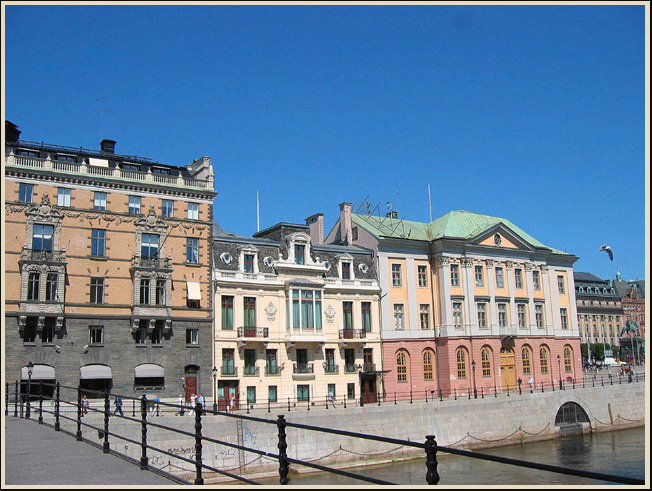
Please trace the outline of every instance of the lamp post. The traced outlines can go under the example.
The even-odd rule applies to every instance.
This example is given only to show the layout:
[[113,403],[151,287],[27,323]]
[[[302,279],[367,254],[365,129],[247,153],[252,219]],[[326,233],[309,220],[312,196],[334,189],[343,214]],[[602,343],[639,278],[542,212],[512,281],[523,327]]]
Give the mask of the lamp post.
[[559,386],[560,390],[563,390],[562,381],[562,377],[560,364],[561,358],[559,354],[557,356],[558,365],[559,379]]
[[30,412],[31,406],[30,402],[31,388],[31,379],[33,372],[33,368],[34,366],[31,360],[30,361],[27,366],[28,375],[27,394],[27,395],[26,418],[30,419]]
[[475,373],[475,371],[476,363],[474,359],[471,364],[472,366],[473,379],[474,393],[474,398],[477,399],[477,391]]
[[216,383],[218,370],[215,365],[212,370],[213,380],[213,397],[214,401],[213,406],[213,411],[217,413],[217,404],[216,400],[217,396]]
[[359,377],[360,391],[360,407],[364,407],[364,397],[363,393],[364,387],[362,376],[362,373],[363,365],[359,364],[355,366],[358,370]]

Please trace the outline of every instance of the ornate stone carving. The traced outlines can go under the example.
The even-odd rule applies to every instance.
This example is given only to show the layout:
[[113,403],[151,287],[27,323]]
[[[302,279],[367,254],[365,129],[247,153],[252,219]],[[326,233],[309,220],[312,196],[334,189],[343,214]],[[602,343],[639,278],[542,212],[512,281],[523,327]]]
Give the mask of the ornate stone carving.
[[473,260],[470,258],[464,257],[460,260],[462,267],[469,268],[473,266]]
[[443,256],[439,258],[441,265],[448,265],[452,263],[453,261],[454,260],[450,257],[446,256]]
[[486,265],[488,269],[492,269],[494,266],[495,261],[490,259],[487,259],[486,261]]
[[58,222],[65,216],[61,211],[51,205],[48,194],[44,194],[41,203],[30,207],[26,211],[27,217],[33,220]]
[[158,217],[155,212],[154,205],[150,205],[150,209],[148,215],[137,218],[135,222],[137,229],[142,230],[152,230],[156,231],[160,233],[164,232],[168,227],[167,221],[161,217]]
[[507,261],[506,260],[505,265],[508,270],[511,270],[513,267],[514,263],[511,261]]
[[336,313],[332,306],[330,304],[325,310],[324,312],[325,316],[326,314],[327,322],[332,323],[334,322],[335,315]]
[[525,264],[525,270],[528,271],[528,272],[533,270],[534,268],[535,270],[535,265],[532,263],[528,263],[530,262],[526,263]]
[[266,311],[268,321],[271,322],[275,320],[276,312],[277,314],[277,309],[273,304],[271,301],[265,309],[265,313]]

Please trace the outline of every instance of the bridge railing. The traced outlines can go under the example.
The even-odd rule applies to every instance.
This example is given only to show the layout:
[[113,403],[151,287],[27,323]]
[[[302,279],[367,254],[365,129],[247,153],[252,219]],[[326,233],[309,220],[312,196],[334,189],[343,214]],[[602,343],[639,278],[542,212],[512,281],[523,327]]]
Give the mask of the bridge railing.
[[[141,397],[120,396],[123,400],[132,400],[139,410],[131,416],[125,415],[123,409],[117,405],[118,394],[108,391],[97,391],[39,381],[29,385],[27,394],[19,394],[16,380],[14,416],[18,416],[17,405],[20,397],[21,403],[21,416],[30,419],[32,404],[38,415],[38,424],[44,424],[43,414],[50,414],[54,419],[54,431],[61,431],[61,419],[76,423],[75,439],[82,441],[84,430],[94,430],[102,441],[103,452],[127,456],[111,448],[109,439],[117,439],[137,445],[140,449],[139,467],[148,470],[150,450],[190,463],[195,469],[194,485],[204,484],[203,472],[207,470],[247,484],[259,484],[251,479],[205,464],[202,453],[203,445],[207,442],[267,457],[278,462],[279,482],[283,485],[288,484],[290,464],[295,464],[375,484],[397,484],[300,459],[288,457],[287,427],[322,433],[333,434],[359,439],[376,441],[420,449],[424,451],[426,456],[425,480],[427,484],[437,484],[440,479],[437,469],[437,451],[479,459],[603,481],[627,484],[644,484],[645,480],[566,468],[490,455],[438,445],[434,435],[426,435],[423,443],[343,430],[288,422],[282,413],[275,420],[207,409],[198,404],[190,410],[194,419],[194,431],[188,431],[148,420],[148,414],[165,406],[180,412],[185,406],[156,400],[153,407],[145,394]],[[203,419],[208,415],[275,425],[278,432],[278,453],[267,451],[209,437],[202,430]],[[159,448],[148,443],[148,432],[149,428],[156,428],[194,440],[194,459]],[[111,418],[137,423],[140,427],[140,435],[121,435],[111,430]],[[85,401],[84,393],[103,397],[103,408],[90,407]],[[91,412],[103,415],[103,426],[84,421],[84,417]],[[9,415],[9,383],[6,384],[5,415]],[[37,399],[31,391],[33,385],[38,387]],[[51,399],[47,402],[44,393],[52,393]],[[62,407],[76,410],[76,416],[74,411],[62,411]],[[61,397],[62,388],[69,397]],[[27,406],[24,414],[22,410],[23,403]],[[113,413],[111,410],[113,397]]]

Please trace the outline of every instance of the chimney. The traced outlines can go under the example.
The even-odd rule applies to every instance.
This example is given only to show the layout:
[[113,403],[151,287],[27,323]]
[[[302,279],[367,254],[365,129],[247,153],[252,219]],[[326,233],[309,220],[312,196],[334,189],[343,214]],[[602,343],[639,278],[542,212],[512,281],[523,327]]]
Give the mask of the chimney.
[[309,229],[312,242],[316,244],[324,244],[324,221],[322,213],[318,213],[305,219],[307,225],[309,225]]
[[116,141],[108,139],[103,139],[100,144],[101,146],[101,152],[106,153],[114,154],[115,152],[115,147]]
[[17,129],[17,126],[11,122],[6,120],[5,123],[5,139],[7,143],[16,143],[19,139],[21,131]]
[[344,202],[339,205],[341,210],[340,215],[340,239],[342,244],[347,244],[347,245],[351,243],[352,232],[351,209],[351,203]]

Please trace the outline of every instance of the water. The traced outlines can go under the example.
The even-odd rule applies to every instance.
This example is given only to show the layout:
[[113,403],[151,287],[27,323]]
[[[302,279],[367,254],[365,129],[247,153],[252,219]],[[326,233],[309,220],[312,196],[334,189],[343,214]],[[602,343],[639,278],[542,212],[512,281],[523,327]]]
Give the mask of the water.
[[[641,479],[645,479],[645,429],[640,428],[576,436],[553,440],[480,450],[482,453],[575,469]],[[438,453],[439,485],[546,485],[559,484],[594,485],[617,484],[610,482],[602,481],[474,459],[462,456]],[[404,485],[425,485],[426,468],[425,458],[403,462],[350,469],[350,472]],[[291,474],[289,485],[362,485],[370,483],[328,473]],[[278,478],[258,481],[264,484],[278,484]]]

